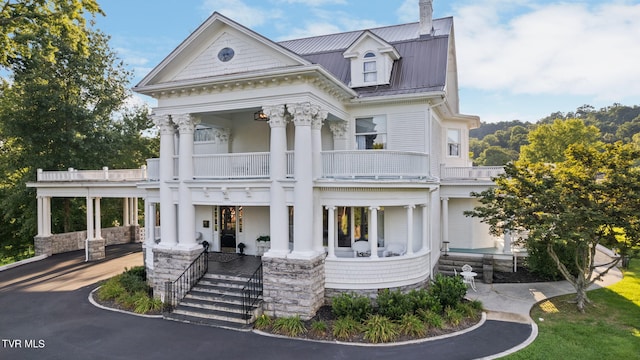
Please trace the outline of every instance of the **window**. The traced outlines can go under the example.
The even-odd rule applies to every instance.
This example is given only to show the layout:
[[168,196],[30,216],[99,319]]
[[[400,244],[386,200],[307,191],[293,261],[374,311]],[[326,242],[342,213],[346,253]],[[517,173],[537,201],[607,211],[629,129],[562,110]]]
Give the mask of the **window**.
[[364,56],[365,60],[363,64],[363,77],[365,83],[373,82],[377,82],[377,63],[375,59],[376,55],[371,52],[367,52]]
[[382,116],[375,116],[377,117],[360,118],[356,120],[356,148],[360,150],[373,149],[386,149],[386,135],[387,137],[386,117]]
[[447,155],[451,157],[460,157],[461,134],[459,129],[447,129]]
[[[369,232],[370,212],[368,207],[337,207],[336,211],[337,215],[337,227],[336,225],[338,247],[351,247],[352,243],[356,241],[368,241],[369,237]],[[384,247],[384,208],[380,208],[377,213],[378,227],[377,225],[378,235],[378,247]]]

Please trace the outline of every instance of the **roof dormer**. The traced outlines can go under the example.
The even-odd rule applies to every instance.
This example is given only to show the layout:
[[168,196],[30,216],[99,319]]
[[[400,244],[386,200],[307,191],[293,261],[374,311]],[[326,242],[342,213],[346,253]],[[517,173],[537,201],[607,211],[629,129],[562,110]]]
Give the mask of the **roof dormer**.
[[351,61],[351,78],[350,85],[352,88],[370,86],[390,84],[391,73],[394,61],[400,59],[400,55],[394,47],[370,31],[366,31],[344,52],[343,56]]

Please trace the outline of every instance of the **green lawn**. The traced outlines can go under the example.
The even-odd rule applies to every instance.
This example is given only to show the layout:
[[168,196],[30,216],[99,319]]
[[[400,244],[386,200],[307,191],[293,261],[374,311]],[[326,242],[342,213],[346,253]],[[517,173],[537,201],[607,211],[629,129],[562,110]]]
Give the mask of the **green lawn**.
[[567,303],[574,297],[570,295],[553,298],[533,307],[531,315],[538,325],[539,333],[535,341],[526,348],[504,359],[578,359],[582,360],[593,359],[640,359],[640,259],[632,260],[629,268],[624,273],[624,279],[611,287],[590,291],[588,295],[592,302],[583,314],[577,311],[575,304]]

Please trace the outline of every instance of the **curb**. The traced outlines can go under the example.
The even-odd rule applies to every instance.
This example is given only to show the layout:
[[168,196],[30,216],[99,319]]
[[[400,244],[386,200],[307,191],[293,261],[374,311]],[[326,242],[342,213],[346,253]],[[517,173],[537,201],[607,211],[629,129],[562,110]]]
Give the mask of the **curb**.
[[125,314],[130,315],[146,318],[162,319],[164,317],[161,315],[150,315],[140,314],[133,312],[128,311],[119,309],[116,309],[104,306],[98,303],[93,299],[93,294],[102,286],[99,286],[90,292],[88,299],[91,304],[101,309]]
[[23,265],[39,261],[44,259],[48,257],[47,255],[39,255],[27,259],[15,262],[2,266],[0,266],[0,272],[3,271],[7,270]]

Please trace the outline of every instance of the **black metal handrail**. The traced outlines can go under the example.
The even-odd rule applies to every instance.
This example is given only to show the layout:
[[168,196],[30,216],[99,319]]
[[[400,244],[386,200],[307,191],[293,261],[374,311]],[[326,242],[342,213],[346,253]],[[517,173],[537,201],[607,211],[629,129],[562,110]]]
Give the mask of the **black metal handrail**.
[[205,249],[189,266],[175,281],[171,282],[169,281],[165,283],[164,313],[170,313],[177,305],[179,301],[183,299],[186,295],[193,287],[208,271],[208,253]]
[[248,323],[250,322],[251,318],[250,312],[252,311],[253,307],[263,293],[263,270],[261,263],[257,269],[249,279],[244,286],[242,290],[243,296],[243,312],[245,321]]

